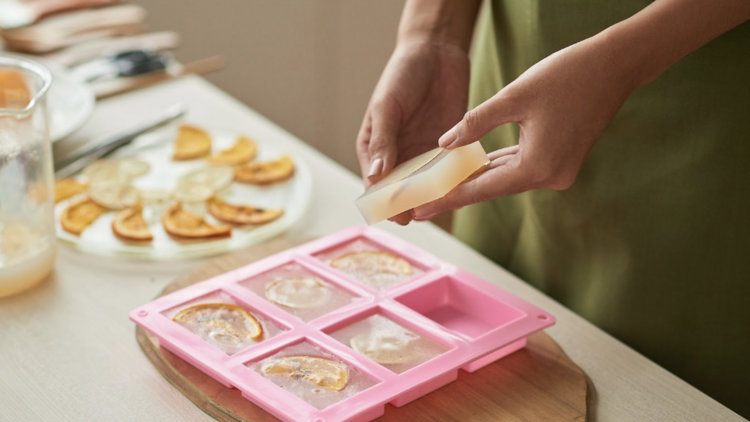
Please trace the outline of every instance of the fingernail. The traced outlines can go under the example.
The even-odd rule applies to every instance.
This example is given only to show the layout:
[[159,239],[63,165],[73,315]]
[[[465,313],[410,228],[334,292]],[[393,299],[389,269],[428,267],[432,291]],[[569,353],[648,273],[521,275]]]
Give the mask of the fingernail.
[[376,158],[376,159],[372,161],[370,170],[368,174],[368,178],[377,176],[381,174],[383,165],[383,162],[381,158]]
[[411,212],[412,218],[416,221],[423,221],[428,220],[435,216],[437,213],[424,214],[424,215],[418,211],[412,208]]
[[446,148],[456,140],[457,136],[456,132],[456,128],[454,125],[454,127],[450,129],[450,130],[440,137],[438,142],[440,147]]

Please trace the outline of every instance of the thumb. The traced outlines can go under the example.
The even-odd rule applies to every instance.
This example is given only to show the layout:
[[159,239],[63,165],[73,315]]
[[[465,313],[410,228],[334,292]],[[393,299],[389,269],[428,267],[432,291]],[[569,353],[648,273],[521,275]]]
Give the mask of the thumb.
[[511,101],[501,91],[491,98],[465,114],[462,120],[440,137],[438,142],[440,146],[447,149],[451,149],[470,144],[478,140],[495,128],[503,124],[511,122],[516,120],[511,108]]
[[371,181],[375,181],[388,174],[395,165],[398,157],[397,138],[399,132],[400,122],[400,116],[398,112],[398,107],[391,106],[381,103],[374,103],[372,107],[372,131],[368,146],[370,158],[370,166],[367,176]]

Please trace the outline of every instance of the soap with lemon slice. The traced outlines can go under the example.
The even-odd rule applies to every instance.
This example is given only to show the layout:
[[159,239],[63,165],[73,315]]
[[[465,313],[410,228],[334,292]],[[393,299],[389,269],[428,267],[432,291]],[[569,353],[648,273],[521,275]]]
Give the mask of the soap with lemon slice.
[[370,187],[370,188],[354,202],[367,223],[373,224],[437,199],[441,198],[489,162],[487,155],[479,142],[450,150],[438,148],[422,154],[398,165],[382,179]]

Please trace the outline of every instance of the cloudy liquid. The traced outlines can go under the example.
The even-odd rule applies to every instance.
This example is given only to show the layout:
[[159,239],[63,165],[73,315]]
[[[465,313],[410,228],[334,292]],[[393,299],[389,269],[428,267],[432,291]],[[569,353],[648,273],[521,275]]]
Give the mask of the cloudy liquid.
[[0,297],[6,297],[29,288],[45,278],[50,272],[54,264],[56,253],[56,245],[50,235],[42,235],[39,230],[25,224],[15,222],[11,223],[0,221]]

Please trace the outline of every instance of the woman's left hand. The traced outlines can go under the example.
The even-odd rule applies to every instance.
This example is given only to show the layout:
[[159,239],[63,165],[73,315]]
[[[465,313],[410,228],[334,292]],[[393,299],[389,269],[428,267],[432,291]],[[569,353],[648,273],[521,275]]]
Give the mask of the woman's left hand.
[[575,44],[548,57],[536,64],[491,98],[466,114],[460,122],[439,139],[440,146],[450,149],[476,142],[493,129],[506,123],[515,122],[521,127],[518,145],[488,153],[491,163],[488,170],[477,177],[458,186],[444,197],[416,208],[411,212],[414,220],[426,220],[438,213],[489,200],[534,189],[566,189],[572,185],[585,159],[599,137],[615,116],[626,99],[638,84],[626,70],[622,58],[606,50],[600,41],[590,39]]

